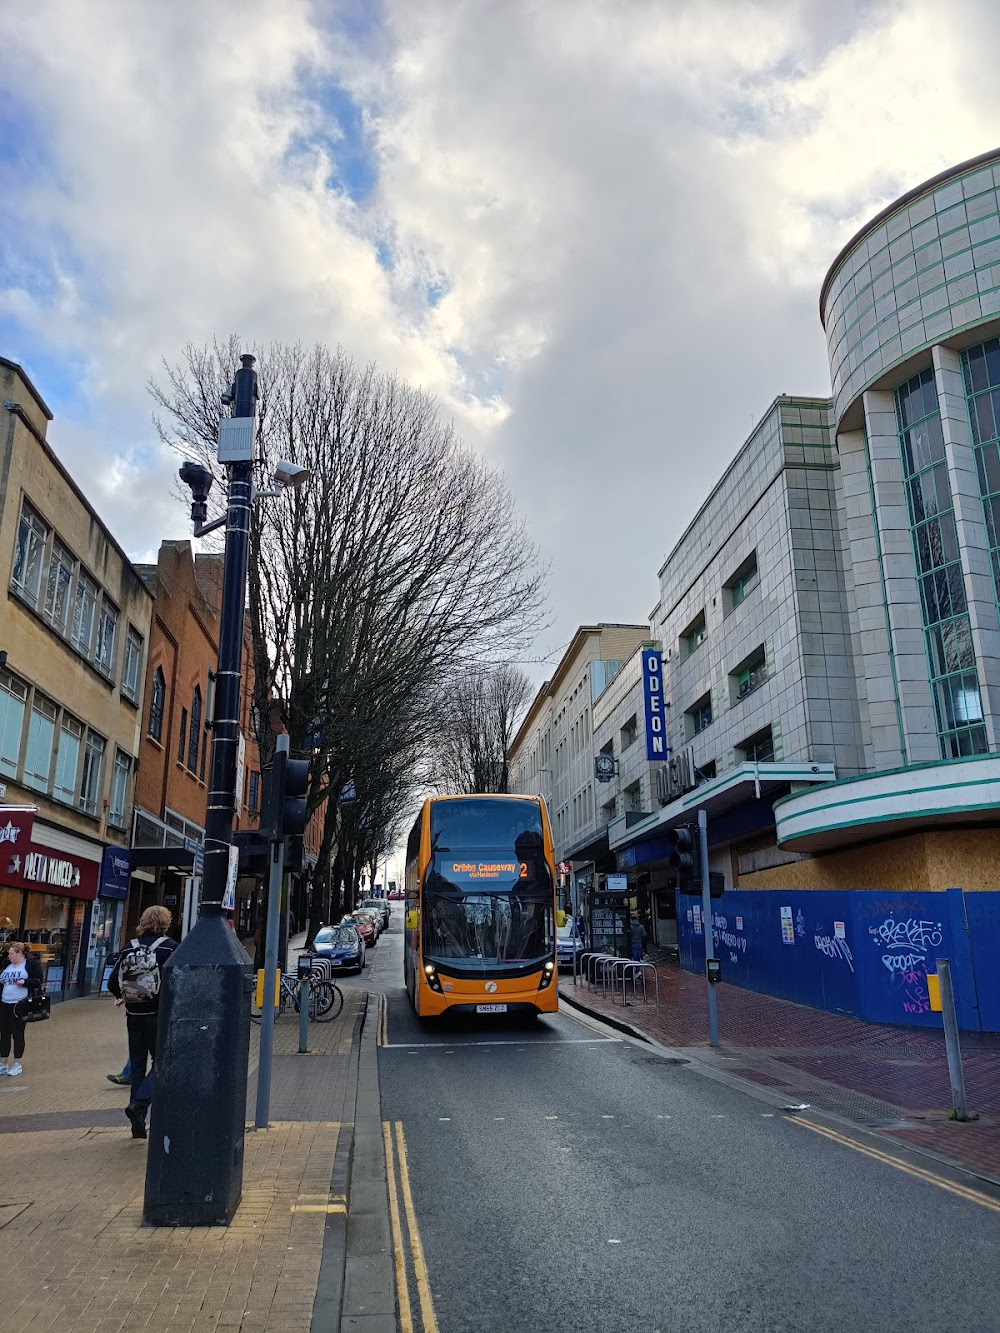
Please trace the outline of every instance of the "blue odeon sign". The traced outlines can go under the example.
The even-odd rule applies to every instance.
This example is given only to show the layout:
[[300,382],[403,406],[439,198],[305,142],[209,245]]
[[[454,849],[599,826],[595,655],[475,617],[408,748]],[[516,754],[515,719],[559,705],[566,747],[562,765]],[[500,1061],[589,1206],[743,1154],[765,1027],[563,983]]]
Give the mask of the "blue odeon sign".
[[665,706],[662,673],[662,658],[659,650],[645,650],[642,655],[643,684],[645,711],[647,760],[666,760],[669,752],[667,741]]

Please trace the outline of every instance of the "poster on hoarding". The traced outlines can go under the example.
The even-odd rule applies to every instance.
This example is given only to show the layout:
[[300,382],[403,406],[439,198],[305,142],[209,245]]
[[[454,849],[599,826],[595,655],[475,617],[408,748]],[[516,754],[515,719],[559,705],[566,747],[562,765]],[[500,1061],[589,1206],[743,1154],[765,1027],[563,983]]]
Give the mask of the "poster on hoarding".
[[781,906],[780,911],[782,941],[786,944],[795,944],[795,935],[794,924],[792,916],[792,910],[790,906]]

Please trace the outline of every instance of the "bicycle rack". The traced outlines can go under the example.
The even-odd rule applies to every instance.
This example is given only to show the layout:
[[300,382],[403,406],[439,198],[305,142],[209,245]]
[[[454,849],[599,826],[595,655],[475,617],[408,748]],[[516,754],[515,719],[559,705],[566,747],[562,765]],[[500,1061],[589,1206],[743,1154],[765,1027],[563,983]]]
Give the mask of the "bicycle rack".
[[331,981],[333,977],[333,969],[331,961],[328,959],[313,956],[311,960],[311,976],[318,980]]
[[595,953],[586,956],[586,970],[587,982],[592,991],[596,989],[599,970],[603,974],[604,968],[609,964],[618,960],[618,955]]
[[657,1007],[659,1003],[658,990],[658,978],[655,967],[652,963],[632,960],[619,959],[612,969],[612,1003],[614,1003],[618,985],[620,981],[623,1007],[627,1005],[627,985],[631,981],[633,1002],[638,1003],[637,985],[641,979],[644,1004],[648,1004],[647,973],[651,972],[654,983],[654,1002]]

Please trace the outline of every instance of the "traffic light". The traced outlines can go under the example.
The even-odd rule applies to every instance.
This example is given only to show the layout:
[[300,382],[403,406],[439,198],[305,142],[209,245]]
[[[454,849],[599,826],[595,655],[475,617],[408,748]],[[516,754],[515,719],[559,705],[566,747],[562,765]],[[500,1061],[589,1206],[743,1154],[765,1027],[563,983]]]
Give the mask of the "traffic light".
[[681,825],[667,830],[667,838],[672,847],[667,858],[669,866],[676,872],[679,881],[683,883],[700,877],[696,863],[696,837],[694,828],[689,825]]
[[309,761],[302,759],[287,759],[285,767],[284,794],[281,831],[286,840],[286,862],[290,867],[293,861],[300,861],[307,818],[307,801],[309,786]]

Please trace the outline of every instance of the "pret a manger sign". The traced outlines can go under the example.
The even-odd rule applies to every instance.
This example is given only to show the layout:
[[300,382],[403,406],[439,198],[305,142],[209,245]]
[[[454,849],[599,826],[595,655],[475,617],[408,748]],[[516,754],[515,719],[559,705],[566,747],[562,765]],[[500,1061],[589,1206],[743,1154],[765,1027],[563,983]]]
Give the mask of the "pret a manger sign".
[[642,654],[643,686],[644,695],[647,753],[647,760],[666,760],[669,752],[667,742],[666,721],[662,673],[662,658],[659,650],[645,650]]

